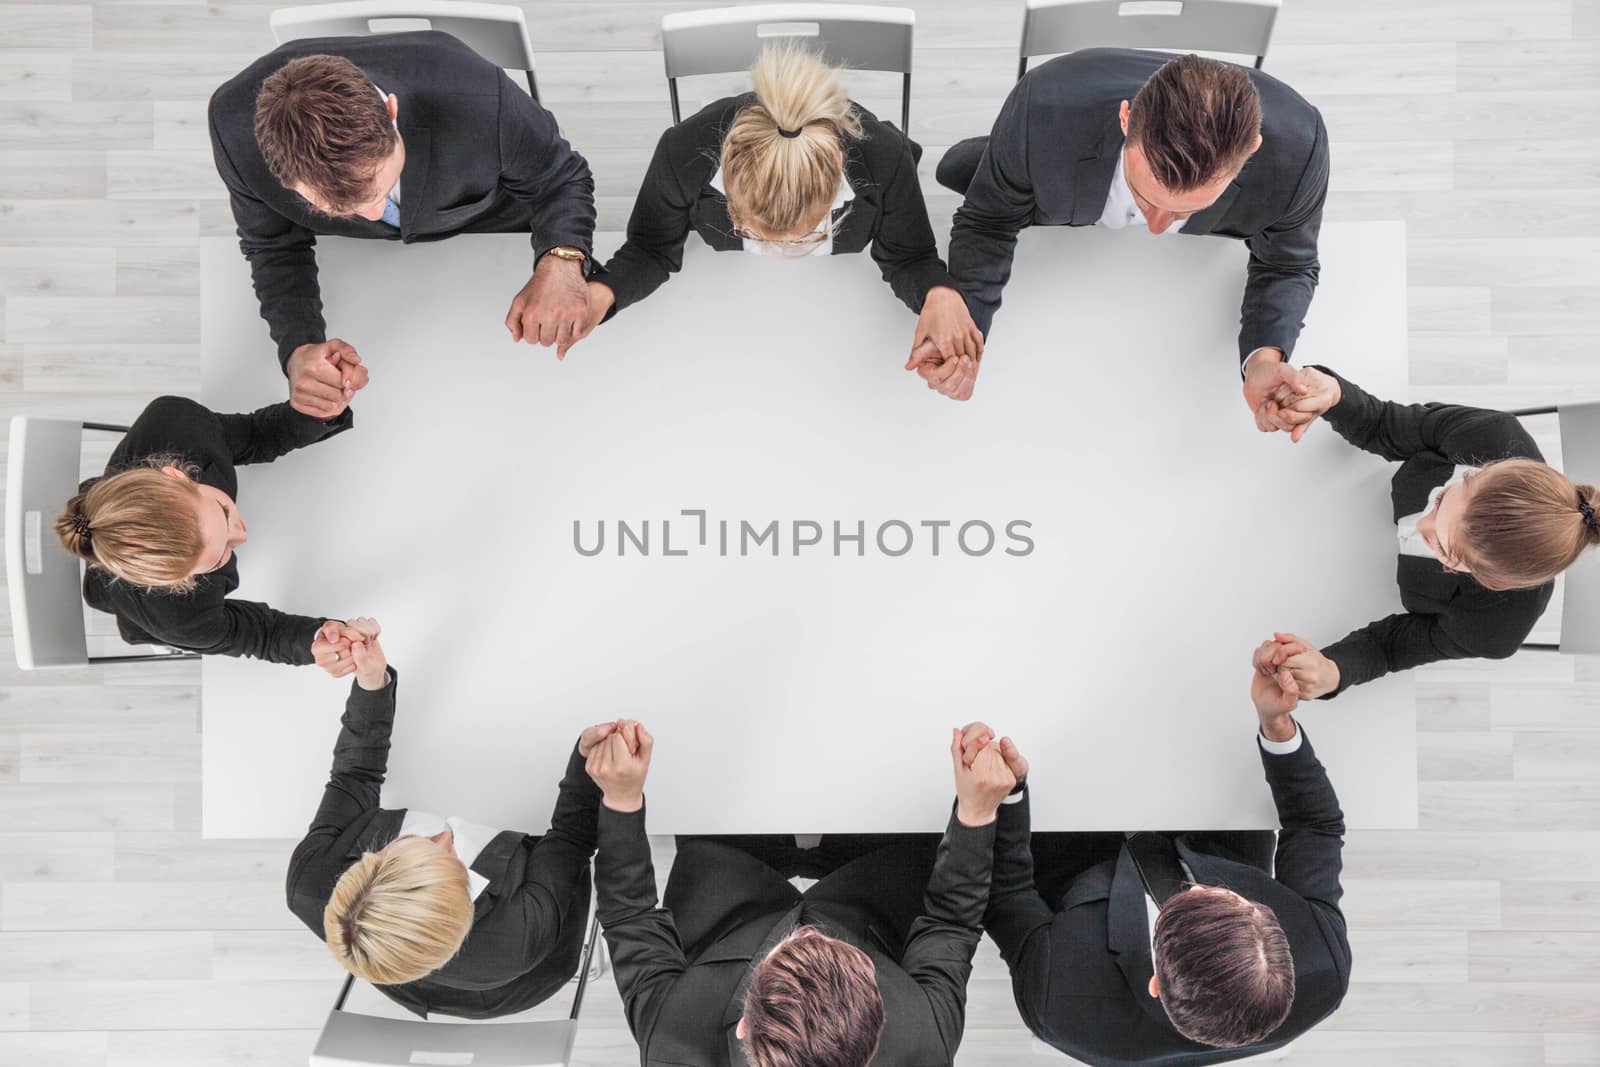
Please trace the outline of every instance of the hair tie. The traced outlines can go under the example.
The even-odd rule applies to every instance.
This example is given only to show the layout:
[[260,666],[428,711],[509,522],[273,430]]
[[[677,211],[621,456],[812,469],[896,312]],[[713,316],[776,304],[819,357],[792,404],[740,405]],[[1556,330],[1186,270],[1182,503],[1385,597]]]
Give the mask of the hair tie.
[[88,541],[91,536],[91,527],[87,516],[80,510],[75,510],[71,517],[71,522],[74,532],[82,539]]
[[797,138],[801,135],[802,129],[798,129],[790,130],[779,127],[777,132],[783,137],[789,139]]
[[1586,527],[1591,533],[1600,531],[1600,522],[1597,518],[1594,506],[1580,493],[1577,505]]

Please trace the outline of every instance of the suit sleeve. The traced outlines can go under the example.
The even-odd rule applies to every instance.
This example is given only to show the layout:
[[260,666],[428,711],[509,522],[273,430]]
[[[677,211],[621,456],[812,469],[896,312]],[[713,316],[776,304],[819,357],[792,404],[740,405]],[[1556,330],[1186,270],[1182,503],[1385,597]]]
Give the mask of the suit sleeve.
[[334,419],[322,420],[295,410],[287,400],[249,413],[216,415],[223,437],[226,451],[235,465],[270,462],[289,452],[343,432],[353,426],[353,412],[348,408]]
[[1337,688],[1320,699],[1330,699],[1349,688],[1389,674],[1444,660],[1470,658],[1506,658],[1517,652],[1526,634],[1503,628],[1492,631],[1472,628],[1451,614],[1397,613],[1375,621],[1320,650],[1337,664],[1341,677]]
[[125,605],[129,619],[157,640],[186,650],[208,655],[242,656],[285,665],[307,665],[312,663],[311,646],[317,630],[327,619],[283,613],[260,602],[206,595],[203,591],[190,595],[161,595],[159,599],[140,590],[135,594],[139,601]]
[[681,268],[684,248],[691,225],[693,197],[679,171],[687,162],[677,158],[674,143],[679,135],[674,128],[662,134],[641,185],[628,222],[625,242],[595,277],[612,289],[616,301],[607,318],[650,295]]
[[945,1048],[952,1057],[960,1044],[964,1028],[966,990],[988,900],[995,839],[995,824],[967,828],[952,814],[937,855],[924,898],[924,913],[911,924],[901,965],[925,993]]
[[902,137],[902,147],[897,156],[895,167],[881,190],[882,217],[871,247],[871,253],[884,278],[901,301],[914,313],[920,314],[928,290],[937,286],[957,287],[940,257],[917,174],[916,165],[910,141]]
[[1031,814],[1029,788],[1025,785],[1021,800],[1002,805],[998,813],[991,892],[984,922],[987,933],[994,939],[1012,977],[1018,1010],[1029,1028],[1037,1032],[1039,1028],[1032,1008],[1047,988],[1052,945],[1050,935],[1055,916],[1052,908],[1036,888],[1033,856],[1031,850]]
[[1290,359],[1319,278],[1318,238],[1329,179],[1328,135],[1320,114],[1314,111],[1315,135],[1312,148],[1286,211],[1276,222],[1246,240],[1249,256],[1239,338],[1240,364],[1258,347],[1277,347]]
[[1342,895],[1341,875],[1345,822],[1338,798],[1306,735],[1297,751],[1279,756],[1261,749],[1261,759],[1281,825],[1275,857],[1275,879],[1305,899],[1334,932],[1336,958],[1347,981],[1351,959],[1346,922],[1339,905]]
[[514,197],[531,204],[532,247],[535,260],[547,249],[558,246],[575,247],[591,257],[596,216],[593,179],[587,163],[560,134],[555,118],[501,72],[500,76],[499,141],[502,186]]
[[254,289],[282,367],[298,346],[327,340],[315,256],[315,234],[274,210],[251,190],[235,168],[218,128],[216,111],[217,101],[213,98],[207,119],[217,171],[228,190],[242,253],[249,262]]
[[587,773],[584,762],[575,744],[559,787],[557,803],[551,819],[551,826],[534,847],[521,897],[525,935],[524,953],[530,960],[542,958],[563,927],[586,914],[588,905],[587,874],[597,841],[597,817],[602,793]]
[[1028,165],[1029,101],[1032,79],[1025,75],[1008,97],[993,127],[991,137],[961,206],[955,213],[949,249],[950,271],[965,296],[977,327],[987,336],[993,317],[1001,304],[1001,293],[1009,278],[1018,232],[1032,221],[1036,200]]
[[613,961],[616,980],[632,1034],[648,1056],[648,1039],[672,989],[688,965],[670,912],[659,906],[653,864],[645,831],[645,809],[627,815],[614,812],[601,805],[598,815],[598,849],[595,868],[597,911]]
[[329,844],[338,839],[355,819],[379,806],[380,790],[385,778],[396,703],[397,673],[390,667],[388,684],[381,690],[367,691],[353,681],[334,750],[332,769],[319,806],[305,838],[296,848],[289,864],[288,891],[292,906],[297,882],[306,866]]
[[1515,415],[1501,411],[1442,403],[1404,404],[1379,399],[1330,370],[1320,366],[1316,368],[1339,379],[1342,399],[1323,416],[1331,427],[1350,444],[1391,461],[1403,461],[1423,452],[1435,453],[1459,465],[1478,465],[1507,457],[1542,458],[1535,442]]

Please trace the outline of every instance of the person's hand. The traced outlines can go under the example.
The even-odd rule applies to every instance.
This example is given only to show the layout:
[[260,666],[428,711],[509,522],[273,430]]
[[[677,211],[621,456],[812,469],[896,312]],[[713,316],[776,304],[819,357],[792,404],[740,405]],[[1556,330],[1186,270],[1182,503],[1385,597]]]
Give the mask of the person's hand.
[[355,349],[341,339],[333,338],[324,342],[299,346],[291,354],[285,368],[290,390],[290,404],[296,410],[313,417],[325,419],[336,417],[344,411],[354,394],[368,383],[368,373]]
[[1270,740],[1279,741],[1293,740],[1297,729],[1292,719],[1292,714],[1300,700],[1299,686],[1291,670],[1284,668],[1262,670],[1264,664],[1269,664],[1276,654],[1279,641],[1266,641],[1258,648],[1254,658],[1255,669],[1252,673],[1251,699],[1257,711],[1262,735]]
[[346,621],[343,626],[343,632],[349,644],[350,653],[356,674],[356,682],[361,688],[372,691],[381,690],[388,684],[388,666],[386,656],[379,641],[380,627],[376,620],[369,617],[358,617]]
[[586,770],[602,791],[602,801],[607,808],[620,813],[637,812],[643,805],[643,791],[653,747],[653,738],[642,725],[633,720],[619,720],[610,734],[594,747],[587,758]]
[[343,628],[344,624],[337,620],[326,620],[314,635],[311,650],[314,663],[335,678],[342,678],[357,670],[354,661],[350,654],[350,642]]
[[905,369],[914,370],[925,380],[929,388],[955,400],[967,400],[972,396],[981,359],[969,356],[954,356],[948,359],[944,358],[933,340],[924,340],[913,350]]
[[[964,298],[956,289],[946,286],[934,286],[926,293],[914,334],[911,350],[913,359],[924,342],[933,342],[941,361],[968,357],[975,361],[983,355],[984,339],[981,331],[976,327]],[[914,363],[908,363],[907,369],[912,369]]]
[[[1252,412],[1259,430],[1269,432],[1293,428],[1271,420],[1267,416],[1267,402],[1284,395],[1301,396],[1309,391],[1302,379],[1302,372],[1284,360],[1282,351],[1274,348],[1266,348],[1248,358],[1242,389],[1245,402]],[[1282,401],[1278,401],[1276,406],[1283,407]]]
[[997,746],[985,744],[968,767],[962,760],[962,730],[952,729],[951,753],[957,797],[957,819],[965,826],[974,827],[986,825],[994,821],[1000,804],[1016,785],[1017,779],[1007,765]]
[[1292,443],[1298,443],[1309,429],[1313,421],[1338,404],[1342,398],[1342,390],[1336,377],[1310,367],[1300,370],[1300,385],[1305,388],[1303,392],[1291,385],[1282,385],[1264,404],[1258,423],[1263,419],[1277,428],[1289,429]]
[[[962,763],[970,768],[980,751],[995,742],[995,735],[987,724],[980,722],[972,722],[962,729]],[[999,738],[999,748],[1002,759],[1018,782],[1025,780],[1030,765],[1013,741],[1008,737]]]
[[1277,679],[1280,687],[1287,688],[1282,674],[1286,671],[1290,674],[1300,700],[1317,699],[1337,689],[1340,682],[1340,673],[1337,664],[1316,648],[1296,635],[1276,632],[1273,640],[1258,648],[1253,660],[1257,673]]
[[557,345],[557,360],[564,359],[565,354],[577,343],[589,334],[600,324],[615,302],[614,290],[602,282],[590,280],[587,284],[587,295],[588,307],[586,324],[580,333],[564,344]]
[[581,263],[547,254],[540,258],[530,279],[514,298],[504,323],[514,340],[546,346],[557,345],[559,354],[586,335],[589,328],[589,296]]
[[578,751],[581,758],[587,760],[591,754],[595,746],[610,736],[617,728],[618,722],[608,722],[589,727],[584,730],[580,736],[578,743]]

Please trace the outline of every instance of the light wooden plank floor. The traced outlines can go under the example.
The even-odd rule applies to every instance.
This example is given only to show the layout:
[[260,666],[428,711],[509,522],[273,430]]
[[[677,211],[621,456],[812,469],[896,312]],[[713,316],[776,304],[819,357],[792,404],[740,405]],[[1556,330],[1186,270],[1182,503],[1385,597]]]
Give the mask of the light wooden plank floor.
[[[198,837],[198,673],[188,668],[110,668],[30,678],[12,668],[7,630],[0,653],[0,1063],[73,1067],[301,1063],[336,985],[335,969],[283,909],[280,885],[289,842],[201,842]],[[1429,396],[1505,406],[1600,392],[1600,0],[1286,0],[1269,69],[1299,87],[1325,111],[1335,146],[1330,219],[1405,219],[1410,233],[1411,381]],[[1352,834],[1346,856],[1356,977],[1343,1011],[1296,1047],[1294,1063],[1512,1066],[1600,1064],[1600,664],[1588,660],[1532,655],[1422,672],[1419,721],[1420,831]],[[102,0],[0,4],[0,411],[130,418],[154,393],[198,390],[198,236],[232,232],[209,157],[203,114],[210,89],[270,45],[264,3]],[[620,228],[666,112],[655,26],[662,11],[698,6],[685,0],[547,0],[527,4],[547,100],[597,172],[602,227]],[[930,178],[944,145],[987,128],[1011,80],[1021,7],[1013,0],[912,0],[920,21],[913,132],[923,143],[931,209],[946,214],[956,205]],[[1018,1024],[1002,967],[987,943],[975,977],[963,1065],[1040,1064]],[[580,1061],[591,1065],[636,1063],[612,987],[602,982],[586,1010]],[[892,114],[893,82],[863,76],[855,94]],[[686,104],[730,88],[714,78],[688,90]],[[1309,713],[1336,729],[1337,707]]]

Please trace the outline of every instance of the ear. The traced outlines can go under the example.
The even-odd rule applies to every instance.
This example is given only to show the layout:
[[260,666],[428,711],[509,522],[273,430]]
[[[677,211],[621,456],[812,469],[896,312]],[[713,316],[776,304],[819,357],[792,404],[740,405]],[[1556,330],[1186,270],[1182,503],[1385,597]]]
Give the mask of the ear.
[[186,482],[190,480],[188,475],[183,471],[176,467],[169,465],[160,468],[161,472],[166,475]]
[[398,111],[398,100],[396,95],[391,93],[387,95],[385,102],[387,112],[391,121],[396,120]]
[[746,1040],[747,1034],[746,1023],[742,1014],[736,1026],[736,1035],[740,1041]]
[[1156,977],[1153,974],[1148,984],[1148,991],[1150,996],[1159,999],[1159,985]]
[[1120,103],[1119,114],[1119,119],[1122,132],[1126,135],[1128,130],[1130,110],[1130,101],[1124,100]]
[[1259,133],[1258,134],[1249,153],[1252,155],[1260,148],[1263,142],[1263,139]]

